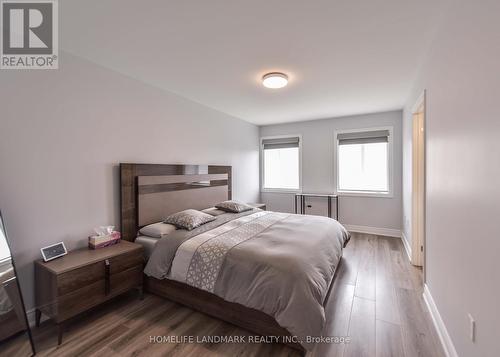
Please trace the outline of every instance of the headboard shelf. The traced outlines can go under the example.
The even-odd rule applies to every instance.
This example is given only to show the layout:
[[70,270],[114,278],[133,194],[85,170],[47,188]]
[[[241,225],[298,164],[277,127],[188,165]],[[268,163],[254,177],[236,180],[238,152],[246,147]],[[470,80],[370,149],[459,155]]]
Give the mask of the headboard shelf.
[[211,206],[223,200],[232,198],[231,185],[232,180],[231,173],[231,166],[205,165],[159,164],[146,164],[120,163],[121,205],[121,230],[123,239],[131,241],[135,240],[138,229],[142,226],[159,221],[169,214],[189,208],[200,209]]

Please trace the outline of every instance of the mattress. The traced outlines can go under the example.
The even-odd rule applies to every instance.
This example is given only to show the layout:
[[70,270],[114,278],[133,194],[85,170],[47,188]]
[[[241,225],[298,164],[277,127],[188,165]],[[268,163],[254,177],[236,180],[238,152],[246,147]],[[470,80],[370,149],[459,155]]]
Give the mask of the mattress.
[[156,244],[160,239],[161,238],[157,238],[146,236],[138,236],[135,241],[135,243],[137,243],[143,246],[144,250],[144,254],[147,259],[150,257]]

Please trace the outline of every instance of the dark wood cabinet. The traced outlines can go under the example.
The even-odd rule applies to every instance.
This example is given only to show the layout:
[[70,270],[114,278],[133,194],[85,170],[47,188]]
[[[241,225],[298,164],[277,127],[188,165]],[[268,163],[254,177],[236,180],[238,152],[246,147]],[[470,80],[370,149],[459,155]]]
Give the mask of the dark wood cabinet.
[[142,299],[143,272],[144,258],[142,245],[122,240],[119,244],[95,250],[91,250],[87,248],[73,251],[61,258],[46,263],[40,260],[35,262],[36,298],[36,322],[38,327],[42,313],[58,323],[59,328],[59,345],[62,341],[63,323],[67,320],[116,296],[135,288],[138,289]]

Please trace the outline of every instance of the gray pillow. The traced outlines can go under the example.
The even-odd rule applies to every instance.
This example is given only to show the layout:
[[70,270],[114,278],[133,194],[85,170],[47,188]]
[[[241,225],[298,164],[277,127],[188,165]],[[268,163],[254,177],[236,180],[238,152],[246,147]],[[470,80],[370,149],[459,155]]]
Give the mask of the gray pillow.
[[160,223],[151,224],[144,227],[140,229],[139,233],[142,235],[156,238],[160,238],[173,232],[176,230],[175,226],[171,224],[167,224],[162,222],[158,222]]
[[162,222],[165,223],[172,224],[179,228],[185,229],[190,231],[191,230],[216,219],[214,216],[193,209],[189,209],[171,215]]
[[208,214],[209,214],[213,216],[218,216],[222,214],[226,214],[227,212],[216,208],[214,207],[210,207],[212,208],[208,208],[201,211]]
[[230,201],[225,201],[215,205],[215,207],[221,210],[228,212],[237,213],[243,212],[254,209],[252,208],[255,208],[251,206],[241,202],[233,200],[228,200]]

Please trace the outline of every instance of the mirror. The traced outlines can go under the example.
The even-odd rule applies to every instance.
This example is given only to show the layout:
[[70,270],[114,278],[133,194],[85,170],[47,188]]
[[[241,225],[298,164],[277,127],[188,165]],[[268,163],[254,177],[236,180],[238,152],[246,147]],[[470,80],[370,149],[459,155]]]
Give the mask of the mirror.
[[15,266],[7,238],[7,236],[1,212],[0,213],[0,356],[33,356],[35,351],[20,287],[16,272]]

